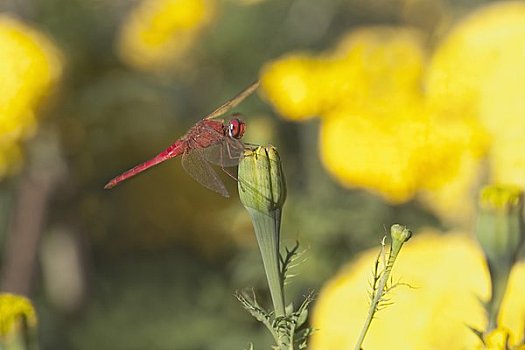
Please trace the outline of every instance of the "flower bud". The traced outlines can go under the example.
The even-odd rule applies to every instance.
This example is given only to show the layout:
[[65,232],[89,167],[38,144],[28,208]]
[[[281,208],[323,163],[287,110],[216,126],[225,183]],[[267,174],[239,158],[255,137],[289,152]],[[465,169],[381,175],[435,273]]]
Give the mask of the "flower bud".
[[482,189],[479,199],[479,211],[475,233],[485,255],[491,279],[491,298],[486,305],[489,321],[488,332],[496,328],[499,310],[506,288],[508,279],[523,240],[523,194],[520,188],[513,186],[496,186],[492,185]]
[[408,241],[412,236],[412,232],[405,226],[398,224],[393,224],[390,229],[390,234],[392,241],[390,248],[389,259],[387,269],[391,269],[404,243]]
[[241,201],[245,207],[254,209],[263,212],[271,212],[281,208],[284,204],[286,197],[286,187],[284,175],[282,170],[280,158],[276,148],[272,146],[266,147],[259,146],[253,150],[247,150],[239,165],[239,169],[238,173],[239,179],[239,193]]
[[402,225],[398,224],[395,224],[391,226],[391,236],[393,241],[398,241],[403,243],[407,241],[412,237],[412,233],[409,229]]
[[514,263],[521,244],[523,240],[523,194],[519,187],[511,186],[488,186],[481,190],[479,201],[479,212],[477,225],[475,233],[480,244],[488,260],[489,264],[511,267]]
[[286,196],[286,186],[279,156],[276,148],[272,146],[266,147],[260,146],[252,150],[247,150],[239,165],[238,176],[239,195],[241,200],[251,217],[267,278],[276,316],[282,316],[286,315],[283,287],[283,278],[281,274],[279,262],[280,230],[282,209]]

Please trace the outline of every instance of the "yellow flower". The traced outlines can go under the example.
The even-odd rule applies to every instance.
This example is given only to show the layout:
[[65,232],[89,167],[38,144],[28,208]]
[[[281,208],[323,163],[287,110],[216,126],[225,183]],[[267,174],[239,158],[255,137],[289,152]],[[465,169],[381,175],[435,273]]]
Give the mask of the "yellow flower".
[[358,114],[374,112],[383,115],[395,114],[404,109],[418,109],[422,97],[420,88],[422,72],[426,55],[423,43],[423,36],[419,31],[402,27],[367,27],[353,31],[342,38],[330,57],[336,60],[334,64],[327,66],[325,84],[329,89],[322,89],[328,96],[324,99],[330,102],[331,98],[340,105],[344,105],[355,109]]
[[181,60],[184,55],[188,52],[204,27],[211,22],[214,11],[214,0],[145,0],[133,9],[124,22],[117,40],[117,49],[123,61],[136,68],[146,70],[161,70]]
[[474,212],[476,186],[486,180],[484,169],[489,164],[489,182],[515,184],[525,188],[525,100],[522,95],[522,86],[525,81],[525,51],[522,44],[525,40],[525,2],[499,2],[479,9],[458,23],[438,46],[428,64],[421,34],[414,30],[402,28],[370,27],[350,32],[333,51],[312,55],[290,55],[270,63],[262,72],[263,89],[279,113],[288,119],[299,120],[316,115],[321,117],[320,150],[323,163],[329,172],[342,184],[348,187],[358,187],[373,191],[394,203],[407,201],[417,196],[442,218],[458,222],[470,222]]
[[[411,29],[372,28],[358,31],[343,40],[336,52],[345,64],[340,63],[341,72],[330,76],[339,76],[339,94],[331,91],[331,96],[339,96],[340,106],[325,114],[321,124],[320,143],[321,157],[327,169],[343,184],[350,187],[362,187],[379,193],[386,199],[393,202],[402,202],[412,199],[417,191],[428,190],[427,197],[436,200],[437,196],[429,196],[436,190],[454,183],[455,178],[464,168],[470,182],[475,175],[472,165],[483,155],[485,144],[481,127],[474,120],[459,120],[439,118],[427,108],[420,87],[425,56],[420,36]],[[359,73],[343,74],[345,65]],[[464,199],[465,186],[460,189]],[[346,85],[341,81],[347,76]]]
[[416,122],[408,116],[404,118],[398,114],[395,119],[384,116],[379,123],[378,119],[367,115],[354,115],[344,110],[332,113],[322,120],[320,136],[321,156],[323,162],[328,171],[334,175],[343,185],[350,187],[359,186],[377,192],[382,195],[388,200],[395,202],[401,202],[410,199],[420,184],[420,175],[414,160],[414,152],[419,151],[415,140],[419,132],[429,133],[423,122]]
[[489,132],[492,142],[489,154],[491,181],[498,183],[512,183],[525,187],[525,146],[524,136],[525,132],[525,100],[522,93],[525,76],[525,51],[522,46],[525,39],[525,3],[517,1],[503,1],[480,8],[459,23],[438,47],[429,66],[428,77],[425,84],[429,102],[435,109],[446,115],[451,115],[456,118],[473,117],[478,118]]
[[[416,235],[403,249],[394,268],[394,280],[398,279],[414,288],[400,286],[391,291],[389,299],[394,303],[381,311],[373,322],[364,343],[364,349],[451,349],[472,349],[480,346],[480,340],[467,326],[483,329],[487,321],[482,305],[478,299],[487,300],[489,293],[489,277],[482,253],[471,239],[461,234],[440,235],[435,232],[427,231]],[[313,327],[319,330],[312,336],[311,349],[353,349],[366,316],[369,303],[368,294],[372,265],[377,255],[377,249],[372,249],[345,268],[323,288],[313,313]],[[525,262],[515,266],[509,282],[507,293],[503,301],[499,322],[509,330],[511,344],[515,344],[523,336],[525,308]]]
[[[492,181],[496,183],[512,183],[520,186],[525,189],[525,140],[525,100],[521,92],[525,77],[525,51],[522,55],[509,57],[487,80],[486,85],[482,86],[480,106],[480,118],[490,132],[492,142],[489,154],[490,171]],[[525,10],[523,16],[523,26],[525,34]],[[525,35],[521,40],[525,40]]]
[[61,57],[53,44],[45,35],[16,19],[5,15],[0,15],[0,51],[1,55],[0,64],[0,122],[0,179],[15,168],[20,159],[19,141],[31,134],[36,129],[35,111],[40,101],[49,94],[53,85],[58,79],[61,73]]
[[[464,115],[471,115],[479,110],[480,88],[485,85],[493,72],[503,66],[507,59],[513,57],[517,62],[525,56],[521,44],[525,38],[525,3],[518,1],[507,2],[503,1],[479,9],[463,20],[454,28],[438,47],[432,58],[429,67],[428,77],[425,85],[429,100],[445,112],[458,111]],[[519,65],[512,65],[515,70]],[[505,92],[510,89],[506,86]]]
[[302,120],[316,116],[323,112],[319,94],[321,87],[317,80],[323,76],[317,73],[323,65],[322,61],[307,54],[293,54],[282,58],[266,65],[263,69],[261,75],[261,86],[268,99],[282,116],[294,120]]
[[[509,330],[503,327],[500,327],[483,336],[484,340],[484,344],[480,344],[476,349],[483,350],[504,350],[508,349],[507,345],[507,341],[510,337]],[[513,349],[517,350],[521,350],[525,349],[525,345],[521,345]]]
[[[435,122],[431,129],[432,137],[435,141],[432,146],[420,152],[428,152],[426,156],[422,155],[430,165],[426,165],[429,171],[425,172],[422,187],[419,193],[419,199],[442,218],[457,223],[470,223],[475,215],[476,205],[476,196],[472,194],[477,191],[476,185],[482,182],[482,167],[481,160],[485,157],[489,143],[488,135],[485,130],[476,119],[460,118],[450,119],[440,116],[434,118]],[[435,171],[434,175],[430,171]]]
[[13,333],[18,331],[22,321],[24,319],[30,327],[36,326],[37,320],[35,311],[30,301],[24,297],[11,294],[4,293],[0,295],[0,338],[3,338]]
[[315,116],[322,116],[334,109],[338,109],[341,105],[361,111],[377,108],[383,111],[389,110],[393,106],[410,108],[414,98],[419,99],[419,87],[424,53],[421,42],[421,35],[416,31],[404,28],[372,27],[355,31],[345,37],[334,51],[316,56],[307,54],[294,54],[285,56],[266,65],[261,72],[262,88],[269,100],[283,117],[293,120],[301,120]]

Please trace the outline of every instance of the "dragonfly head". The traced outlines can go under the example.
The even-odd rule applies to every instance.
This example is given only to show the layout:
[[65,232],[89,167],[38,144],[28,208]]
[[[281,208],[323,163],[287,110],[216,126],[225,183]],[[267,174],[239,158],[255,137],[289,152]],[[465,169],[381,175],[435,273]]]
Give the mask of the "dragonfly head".
[[246,129],[246,125],[242,120],[238,118],[242,115],[238,114],[234,114],[232,119],[228,122],[227,127],[228,136],[234,138],[238,139],[242,138],[243,135]]

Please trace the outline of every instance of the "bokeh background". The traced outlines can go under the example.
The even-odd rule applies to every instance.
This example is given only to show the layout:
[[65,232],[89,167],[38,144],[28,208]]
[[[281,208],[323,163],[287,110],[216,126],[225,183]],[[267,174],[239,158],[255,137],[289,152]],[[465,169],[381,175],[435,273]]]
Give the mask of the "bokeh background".
[[[260,77],[261,89],[235,110],[243,113],[248,126],[245,142],[278,146],[289,186],[283,221],[283,244],[301,241],[305,257],[287,291],[287,300],[297,302],[310,290],[319,290],[341,267],[367,248],[376,247],[390,225],[399,221],[417,232],[426,227],[433,227],[433,239],[450,230],[472,233],[478,189],[486,183],[505,183],[525,187],[525,2],[416,0],[4,0],[0,3],[0,236],[1,289],[30,296],[37,308],[42,349],[240,349],[253,341],[261,350],[271,345],[269,334],[240,307],[232,293],[239,288],[252,287],[267,306],[265,278],[250,222],[237,197],[235,181],[223,175],[233,197],[226,199],[200,186],[185,174],[178,160],[170,161],[107,192],[102,188],[109,179],[164,149],[207,113]],[[318,340],[315,349],[344,349],[342,343],[324,345]]]

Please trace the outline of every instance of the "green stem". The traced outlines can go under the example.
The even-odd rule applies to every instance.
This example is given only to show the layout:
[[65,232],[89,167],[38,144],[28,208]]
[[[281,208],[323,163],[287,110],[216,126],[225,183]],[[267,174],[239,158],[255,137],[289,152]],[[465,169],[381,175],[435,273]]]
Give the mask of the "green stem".
[[246,208],[252,218],[256,236],[260,250],[267,279],[274,308],[276,317],[285,316],[285,303],[283,282],[281,276],[279,268],[279,248],[280,230],[281,210],[277,209],[269,215],[262,213],[256,209]]
[[491,277],[491,289],[492,295],[490,300],[488,304],[488,319],[487,333],[497,328],[497,320],[502,301],[505,294],[506,289],[510,272],[510,270],[502,271],[495,273],[491,269],[490,273]]
[[[412,235],[411,231],[399,224],[394,224],[391,228],[391,234],[392,242],[390,246],[390,251],[388,255],[388,260],[377,285],[374,291],[374,295],[369,309],[368,314],[358,339],[354,349],[356,350],[360,350],[371,323],[377,310],[378,305],[381,300],[384,293],[386,285],[397,257],[404,243],[409,240]],[[381,252],[376,261],[379,264],[379,259],[384,258],[385,252],[384,254],[385,245],[383,239]]]
[[[380,279],[377,288],[376,292],[370,306],[367,317],[364,324],[356,344],[354,350],[360,350],[362,346],[364,340],[372,321],[376,311],[377,311],[377,306],[382,296],[387,282],[389,277],[390,273],[392,267],[388,264]],[[384,256],[384,245],[383,247],[380,256]],[[389,261],[391,260],[389,257]]]

